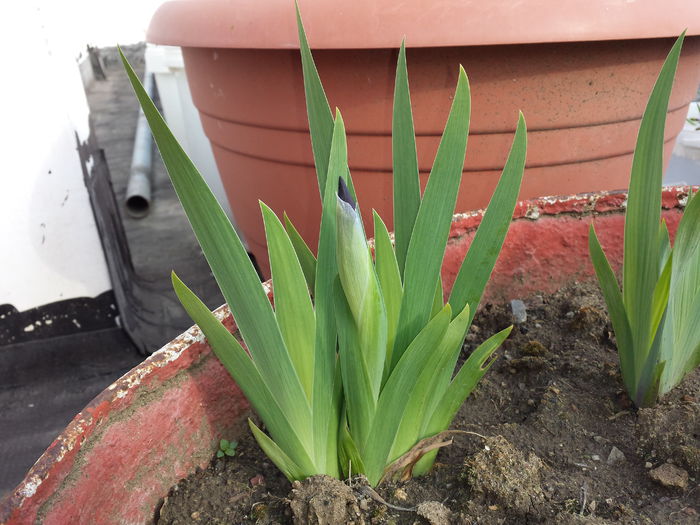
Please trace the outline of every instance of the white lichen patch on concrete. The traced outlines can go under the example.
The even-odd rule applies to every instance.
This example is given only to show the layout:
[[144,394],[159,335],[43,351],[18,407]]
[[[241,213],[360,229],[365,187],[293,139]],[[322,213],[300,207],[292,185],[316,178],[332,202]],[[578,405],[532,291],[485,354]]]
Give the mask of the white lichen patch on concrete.
[[530,205],[525,213],[525,217],[528,219],[533,220],[537,220],[540,216],[541,212],[540,208],[536,205]]
[[19,495],[24,498],[29,498],[33,496],[36,492],[38,488],[41,484],[43,480],[37,475],[29,476],[26,481],[22,485],[19,491]]
[[538,199],[540,201],[546,204],[552,205],[562,203],[581,200],[581,195],[570,195],[568,196],[545,196]]
[[474,211],[463,212],[454,214],[452,218],[452,222],[458,222],[462,220],[467,219],[472,217],[481,216],[484,214],[484,209],[472,210]]

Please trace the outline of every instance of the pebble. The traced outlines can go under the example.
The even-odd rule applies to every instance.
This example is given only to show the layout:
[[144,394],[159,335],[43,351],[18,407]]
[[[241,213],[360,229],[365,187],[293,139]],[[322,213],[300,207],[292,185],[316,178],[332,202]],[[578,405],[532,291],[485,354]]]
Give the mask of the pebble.
[[570,311],[565,314],[565,317],[569,319],[573,318],[575,314],[574,313],[573,311]]
[[540,307],[544,305],[544,299],[542,295],[535,295],[530,299],[529,304],[533,307]]
[[595,454],[591,456],[591,459],[594,461],[600,461],[601,459],[599,455]]
[[195,520],[199,520],[201,515],[199,511],[196,511],[191,514],[191,519]]
[[594,441],[599,442],[597,443],[602,443],[606,439],[601,436],[596,435],[596,436],[593,437]]
[[398,488],[394,493],[394,497],[398,500],[402,501],[406,501],[408,497],[408,495],[404,489],[400,488]]
[[607,464],[611,465],[619,463],[625,461],[625,457],[624,453],[617,448],[618,447],[613,446],[607,459]]
[[653,465],[652,464],[651,462],[646,462],[645,464],[645,468],[647,469],[651,469]]
[[523,301],[518,299],[515,299],[510,301],[512,313],[514,323],[519,324],[525,323],[527,320],[527,312],[526,307]]
[[263,484],[265,481],[264,476],[260,474],[258,474],[249,480],[251,486],[255,486]]

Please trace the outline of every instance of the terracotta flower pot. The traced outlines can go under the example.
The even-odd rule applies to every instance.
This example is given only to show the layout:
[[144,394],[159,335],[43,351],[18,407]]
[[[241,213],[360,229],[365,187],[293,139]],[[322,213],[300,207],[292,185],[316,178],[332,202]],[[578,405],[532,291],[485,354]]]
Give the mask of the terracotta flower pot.
[[[361,198],[365,222],[371,228],[371,209],[377,209],[385,219],[391,219],[391,113],[397,48],[405,35],[421,174],[427,178],[447,115],[461,62],[469,75],[472,89],[471,133],[457,209],[480,209],[487,204],[509,150],[519,110],[523,110],[529,126],[529,151],[521,198],[626,188],[637,129],[650,90],[673,38],[689,27],[670,106],[666,134],[667,154],[684,122],[685,113],[700,80],[700,26],[696,4],[683,0],[631,3],[625,0],[560,0],[549,2],[453,0],[438,2],[375,0],[298,0],[314,55],[331,104],[343,112],[348,134],[350,167]],[[153,18],[147,37],[153,43],[182,46],[189,84],[206,133],[210,139],[227,194],[240,227],[265,274],[269,275],[263,227],[257,200],[261,199],[279,213],[285,209],[310,244],[316,245],[320,210],[309,138],[293,4],[290,0],[173,0],[162,5]]]
[[[194,327],[157,352],[104,391],[78,415],[37,462],[14,492],[0,503],[0,524],[15,525],[39,522],[44,525],[149,523],[159,502],[177,481],[210,462],[222,437],[230,438],[248,429],[244,422],[249,407],[235,384],[208,347],[200,331]],[[487,293],[492,300],[512,299],[537,291],[554,291],[571,281],[593,279],[587,252],[588,225],[593,214],[597,232],[614,265],[621,261],[625,193],[603,193],[560,198],[548,198],[520,203]],[[479,211],[454,216],[443,271],[444,282],[450,287],[482,216]],[[664,216],[671,232],[675,232],[687,194],[676,187],[663,193]],[[216,314],[233,330],[233,324],[228,309],[221,307]]]

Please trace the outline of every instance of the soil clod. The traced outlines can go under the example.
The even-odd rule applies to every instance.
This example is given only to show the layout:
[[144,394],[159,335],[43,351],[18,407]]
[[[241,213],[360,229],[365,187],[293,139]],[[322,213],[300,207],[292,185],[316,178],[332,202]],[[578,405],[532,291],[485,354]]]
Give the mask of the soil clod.
[[544,465],[538,456],[530,453],[528,459],[507,440],[500,435],[486,440],[483,450],[465,461],[467,482],[474,492],[488,499],[495,499],[503,506],[520,514],[526,514],[543,501],[543,493],[540,484],[540,472]]
[[416,509],[417,515],[427,520],[430,525],[450,525],[450,520],[451,512],[441,503],[434,501],[430,501],[419,504]]
[[361,515],[357,500],[351,488],[337,479],[324,475],[317,475],[300,482],[294,482],[291,493],[290,502],[294,523],[300,525],[344,525],[354,521]]
[[681,468],[669,463],[666,463],[654,469],[649,471],[649,476],[655,481],[666,487],[683,489],[687,489],[689,476],[687,472]]

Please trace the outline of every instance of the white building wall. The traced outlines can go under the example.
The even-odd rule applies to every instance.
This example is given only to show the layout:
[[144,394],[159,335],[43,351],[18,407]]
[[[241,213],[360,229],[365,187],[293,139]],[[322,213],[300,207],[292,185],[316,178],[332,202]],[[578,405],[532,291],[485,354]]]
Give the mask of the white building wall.
[[14,2],[4,7],[0,23],[0,108],[0,290],[0,304],[11,304],[21,311],[63,299],[98,295],[111,287],[76,149],[76,134],[84,141],[89,133],[87,103],[77,62],[87,44],[98,45],[142,41],[151,14],[159,1],[125,1],[119,2],[72,0],[66,1],[45,0],[32,2]]

